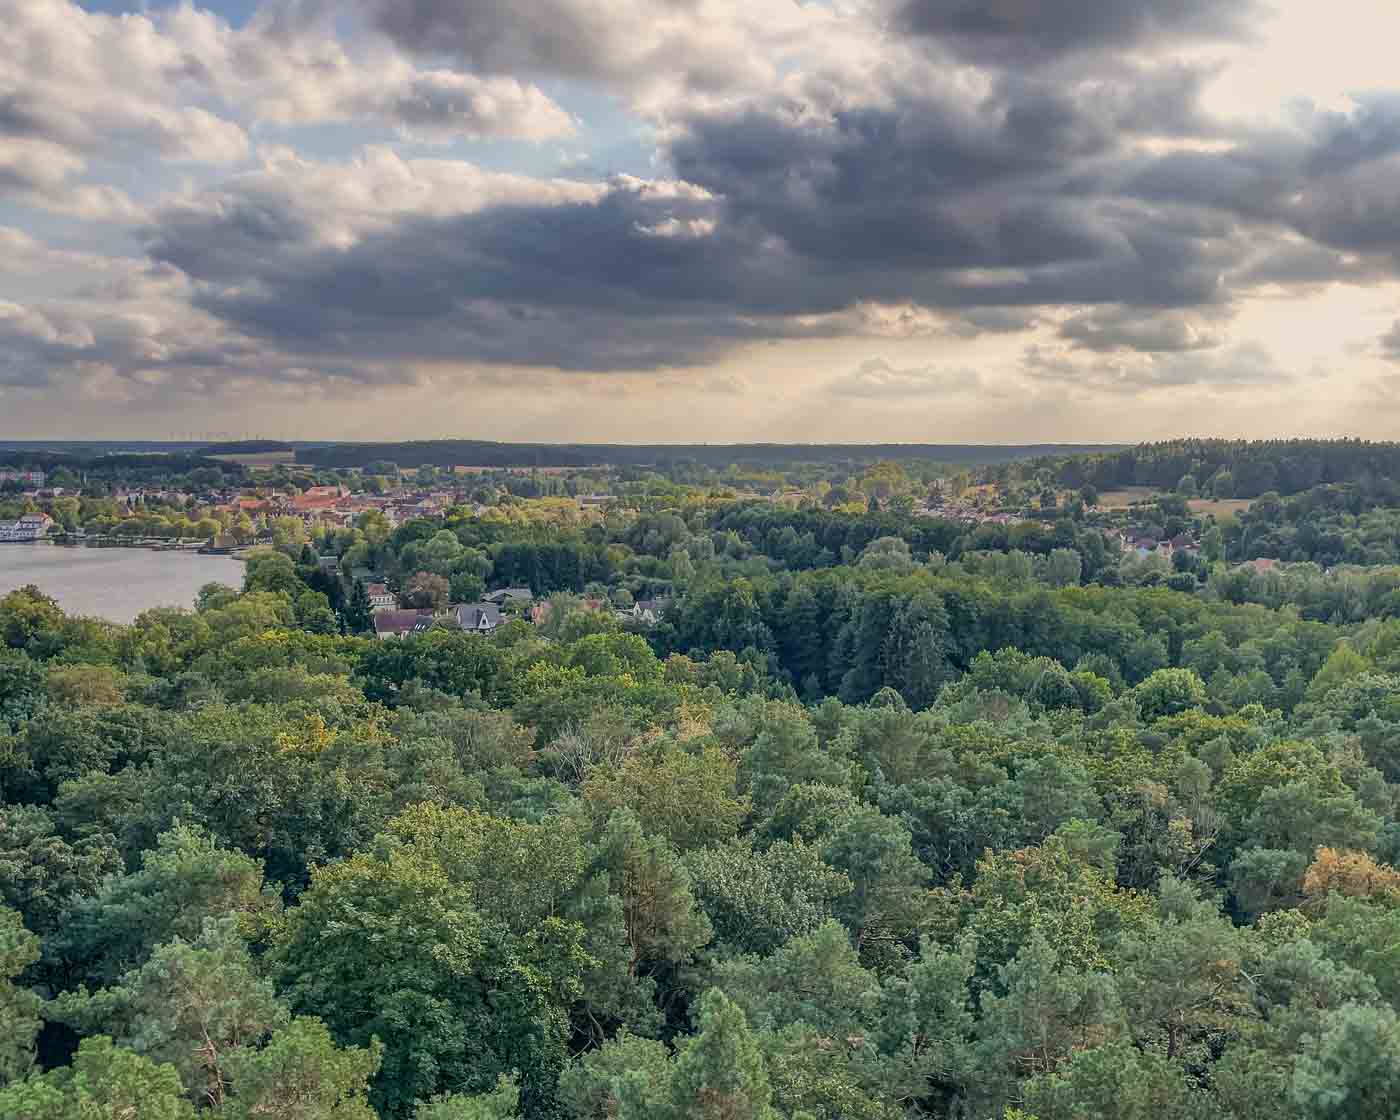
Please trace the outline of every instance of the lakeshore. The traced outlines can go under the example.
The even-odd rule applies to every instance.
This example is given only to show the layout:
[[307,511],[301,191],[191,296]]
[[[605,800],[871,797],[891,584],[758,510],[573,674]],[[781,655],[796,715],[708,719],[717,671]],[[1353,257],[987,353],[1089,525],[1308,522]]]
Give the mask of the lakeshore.
[[0,545],[0,594],[31,584],[56,599],[69,614],[92,616],[123,624],[132,622],[141,612],[159,606],[191,607],[200,588],[211,581],[241,587],[244,563],[234,556],[201,554],[195,549],[157,549],[147,546],[114,545],[79,547],[34,543]]

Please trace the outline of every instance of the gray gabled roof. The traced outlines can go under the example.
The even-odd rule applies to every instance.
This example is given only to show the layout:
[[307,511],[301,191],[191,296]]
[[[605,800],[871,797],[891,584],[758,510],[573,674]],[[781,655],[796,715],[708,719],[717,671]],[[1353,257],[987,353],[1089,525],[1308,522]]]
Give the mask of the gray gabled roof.
[[493,629],[502,624],[503,619],[499,608],[495,603],[482,602],[457,607],[455,612],[459,625],[465,630],[477,631]]
[[484,602],[500,604],[509,601],[531,602],[534,597],[529,587],[510,587],[490,591],[483,598]]

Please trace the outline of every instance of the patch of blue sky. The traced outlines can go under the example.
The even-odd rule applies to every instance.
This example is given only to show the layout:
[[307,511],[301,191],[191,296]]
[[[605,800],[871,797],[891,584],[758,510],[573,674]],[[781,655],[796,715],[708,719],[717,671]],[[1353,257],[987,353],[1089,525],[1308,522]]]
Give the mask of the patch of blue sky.
[[[174,3],[151,3],[146,0],[77,0],[80,6],[88,10],[110,14],[145,13],[168,7],[174,7]],[[258,7],[258,0],[206,0],[196,6],[215,12],[234,26],[243,26]]]

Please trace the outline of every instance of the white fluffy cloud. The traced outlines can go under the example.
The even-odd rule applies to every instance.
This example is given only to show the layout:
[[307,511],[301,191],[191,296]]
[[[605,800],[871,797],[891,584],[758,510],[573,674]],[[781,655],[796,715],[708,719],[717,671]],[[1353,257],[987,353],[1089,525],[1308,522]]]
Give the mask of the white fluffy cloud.
[[211,13],[192,7],[177,7],[158,18],[162,37],[179,45],[189,67],[189,77],[232,108],[260,120],[284,124],[303,124],[333,121],[380,121],[416,135],[438,139],[506,136],[535,140],[568,136],[575,130],[573,119],[537,87],[507,75],[480,76],[442,68],[420,68],[385,41],[346,45],[323,20],[302,27],[270,15],[256,18],[244,28],[234,28]]
[[[170,199],[159,209],[149,233],[159,245],[174,246],[182,231],[197,231],[198,239],[184,244],[189,251],[208,250],[207,258],[245,243],[254,254],[350,248],[369,234],[385,232],[412,218],[449,219],[495,207],[543,207],[595,201],[607,191],[606,185],[561,179],[547,180],[503,172],[488,171],[461,160],[404,158],[387,146],[371,146],[340,162],[311,161],[282,146],[263,149],[259,167],[227,178],[219,186]],[[253,267],[255,261],[229,262],[221,268]],[[190,266],[190,272],[203,277],[201,268]]]
[[139,165],[152,159],[228,163],[244,157],[249,139],[241,126],[185,99],[178,91],[189,62],[178,44],[143,17],[116,18],[88,12],[64,0],[8,0],[0,4],[0,193],[49,210],[89,219],[133,219],[141,210],[119,187],[81,180],[94,157],[111,157]]
[[0,192],[52,210],[93,218],[134,218],[140,210],[116,187],[82,181],[95,159],[146,167],[152,160],[217,165],[235,164],[250,153],[248,129],[264,121],[289,126],[336,122],[378,123],[426,139],[508,137],[538,140],[571,135],[575,121],[536,86],[505,75],[483,76],[417,65],[384,39],[346,44],[325,27],[292,28],[261,17],[238,29],[208,11],[184,5],[148,14],[111,15],[87,11],[69,0],[0,0]]

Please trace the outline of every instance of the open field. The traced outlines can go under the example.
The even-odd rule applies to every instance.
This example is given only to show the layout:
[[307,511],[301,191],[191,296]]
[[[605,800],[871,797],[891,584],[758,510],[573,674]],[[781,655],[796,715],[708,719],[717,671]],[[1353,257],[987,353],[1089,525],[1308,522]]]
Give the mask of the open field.
[[1193,513],[1213,515],[1218,518],[1235,515],[1248,509],[1252,504],[1252,500],[1246,499],[1196,499],[1188,502],[1189,507]]
[[1124,487],[1119,489],[1100,492],[1098,507],[1104,509],[1125,509],[1134,503],[1139,502],[1150,501],[1158,495],[1158,491],[1151,487]]
[[270,469],[277,466],[295,463],[296,453],[292,450],[248,454],[214,455],[208,457],[252,469]]
[[[1161,492],[1151,487],[1125,487],[1102,492],[1099,499],[1099,508],[1109,510],[1127,509],[1134,503],[1150,501],[1158,496]],[[1201,498],[1188,500],[1188,507],[1194,514],[1209,514],[1219,518],[1235,515],[1248,509],[1253,504],[1251,499],[1215,499]]]

